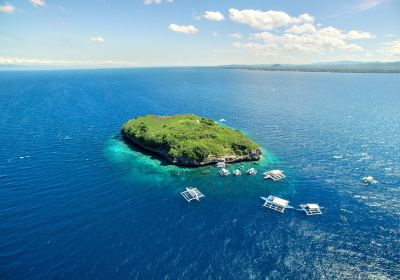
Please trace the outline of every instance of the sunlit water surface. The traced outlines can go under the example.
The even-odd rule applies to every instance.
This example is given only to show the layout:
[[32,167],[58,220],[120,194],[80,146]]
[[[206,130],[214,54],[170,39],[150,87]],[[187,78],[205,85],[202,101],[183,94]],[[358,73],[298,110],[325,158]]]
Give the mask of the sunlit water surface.
[[[286,73],[198,68],[159,69],[0,72],[0,279],[318,279],[400,279],[400,80],[398,75],[372,74]],[[146,114],[175,114],[189,112],[215,119],[225,118],[227,125],[243,131],[262,146],[268,156],[257,165],[246,163],[246,168],[255,167],[260,173],[268,169],[283,169],[288,177],[280,182],[264,181],[262,176],[220,177],[215,166],[194,169],[171,166],[151,155],[144,155],[128,146],[119,135],[120,126],[131,117]],[[305,202],[317,202],[325,207],[323,216],[309,217],[293,209],[282,214],[263,208],[260,197],[270,194],[288,199],[293,207]],[[202,201],[188,204],[179,193],[190,185],[198,187],[207,197]],[[362,184],[361,177],[372,175],[379,183],[368,185]]]

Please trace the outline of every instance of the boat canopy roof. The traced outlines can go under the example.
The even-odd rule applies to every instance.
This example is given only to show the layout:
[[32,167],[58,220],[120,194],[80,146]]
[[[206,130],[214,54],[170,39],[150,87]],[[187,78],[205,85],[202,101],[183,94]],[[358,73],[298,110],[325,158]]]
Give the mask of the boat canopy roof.
[[275,196],[272,200],[272,204],[273,203],[277,205],[284,206],[282,207],[287,207],[289,203],[289,201],[276,197]]
[[306,206],[307,206],[311,209],[319,209],[320,208],[318,204],[306,204]]
[[201,197],[202,198],[205,197],[197,188],[191,187],[187,187],[186,190],[187,191],[181,192],[181,195],[189,202],[193,201],[191,200],[195,200],[199,201]]
[[199,195],[199,191],[195,188],[191,188],[189,187],[185,189],[192,195],[193,197],[194,195],[194,197]]

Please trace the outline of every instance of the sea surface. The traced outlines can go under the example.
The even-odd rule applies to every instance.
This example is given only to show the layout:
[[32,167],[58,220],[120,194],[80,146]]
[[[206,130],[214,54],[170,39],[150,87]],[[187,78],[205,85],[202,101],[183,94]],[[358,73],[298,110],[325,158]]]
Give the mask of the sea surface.
[[[270,72],[208,68],[154,68],[145,69],[34,71],[0,72],[0,279],[306,279],[400,279],[400,79],[398,74],[357,74]],[[247,162],[245,168],[255,167],[259,172],[258,176],[219,177],[217,167],[211,166],[195,169],[174,167],[150,154],[145,154],[124,142],[119,135],[122,123],[135,116],[149,114],[168,114],[193,113],[217,120],[223,118],[227,120],[225,125],[241,130],[262,146],[266,155],[258,166]],[[323,215],[310,217],[299,211],[289,209],[283,214],[262,207],[260,196],[275,195],[288,200],[295,209],[300,203],[315,202],[324,207]],[[187,186],[197,186],[207,196],[199,202],[187,203],[179,193]],[[260,173],[270,169],[283,169],[288,178],[278,182],[265,181]],[[363,184],[361,178],[372,175],[378,183]],[[231,171],[241,164],[228,166]]]

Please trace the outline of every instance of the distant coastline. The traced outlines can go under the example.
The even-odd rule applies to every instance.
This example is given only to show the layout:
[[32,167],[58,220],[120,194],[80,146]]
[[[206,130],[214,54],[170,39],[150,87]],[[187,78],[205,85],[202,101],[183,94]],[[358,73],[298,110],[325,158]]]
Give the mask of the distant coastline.
[[86,66],[88,67],[67,66],[59,67],[8,64],[0,64],[0,71],[39,71],[43,70],[47,71],[56,70],[95,70],[99,69],[103,70],[108,69],[117,69],[162,68],[208,68],[235,69],[248,70],[269,71],[294,72],[321,72],[344,73],[400,73],[400,61],[388,62],[368,62],[346,61],[339,61],[337,62],[328,62],[304,64],[236,64],[212,66],[168,66],[118,67],[102,67]]
[[222,65],[218,67],[228,69],[259,70],[260,71],[278,71],[301,72],[323,72],[346,73],[400,73],[400,61],[395,62],[338,62],[324,63],[302,64],[282,64],[260,65]]

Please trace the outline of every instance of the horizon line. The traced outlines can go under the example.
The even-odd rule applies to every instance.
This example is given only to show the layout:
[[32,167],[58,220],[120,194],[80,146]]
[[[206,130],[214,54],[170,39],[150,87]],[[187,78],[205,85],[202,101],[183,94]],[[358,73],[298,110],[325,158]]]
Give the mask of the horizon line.
[[[341,64],[354,64],[383,63],[381,64],[389,63],[393,63],[400,62],[400,60],[385,61],[375,60],[364,61],[350,60],[344,60],[342,61],[321,61],[305,63],[262,63],[256,64],[252,63],[246,64],[234,64],[202,65],[139,65],[141,64],[133,65],[113,65],[115,66],[107,65],[55,65],[31,64],[32,65],[26,64],[0,63],[0,70],[65,70],[94,69],[125,69],[148,68],[209,68],[213,67],[236,66],[271,66],[275,65],[288,66],[300,66],[320,64],[330,64],[334,63]],[[8,69],[6,68],[11,67]]]

